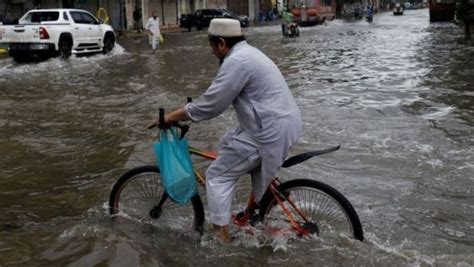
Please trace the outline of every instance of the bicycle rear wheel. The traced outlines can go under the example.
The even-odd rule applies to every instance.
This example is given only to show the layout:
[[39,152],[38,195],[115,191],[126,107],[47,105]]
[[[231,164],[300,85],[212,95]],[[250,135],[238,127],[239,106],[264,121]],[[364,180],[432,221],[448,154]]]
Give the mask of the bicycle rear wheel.
[[204,211],[202,201],[197,193],[191,200],[191,204],[182,205],[175,203],[167,196],[161,183],[160,171],[158,167],[149,165],[135,168],[130,170],[123,174],[113,186],[109,200],[109,211],[111,215],[121,215],[136,221],[147,223],[153,223],[157,221],[168,226],[174,227],[183,223],[190,214],[194,214],[194,229],[202,234],[204,219]]
[[[297,179],[285,182],[279,185],[277,189],[280,193],[293,203],[304,215],[308,221],[304,221],[298,214],[288,201],[284,202],[285,206],[291,209],[293,215],[300,225],[312,232],[317,234],[322,237],[332,232],[348,234],[361,241],[364,239],[362,227],[358,216],[355,210],[348,200],[340,193],[335,189],[326,184],[318,181],[305,179]],[[289,221],[285,214],[271,192],[268,189],[261,201],[259,215],[260,219],[267,223]]]

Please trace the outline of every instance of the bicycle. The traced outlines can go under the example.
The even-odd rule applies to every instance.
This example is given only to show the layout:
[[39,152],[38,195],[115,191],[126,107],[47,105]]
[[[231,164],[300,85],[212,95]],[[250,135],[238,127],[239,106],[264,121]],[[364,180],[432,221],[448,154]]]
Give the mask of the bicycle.
[[[329,232],[340,232],[345,233],[361,241],[364,241],[363,230],[358,215],[350,202],[342,194],[332,187],[320,181],[305,179],[294,179],[282,183],[276,176],[256,208],[248,209],[234,216],[234,223],[241,226],[247,224],[254,225],[259,222],[263,223],[273,221],[289,223],[292,229],[300,236],[307,236],[315,234],[319,236]],[[134,168],[124,173],[113,186],[109,200],[109,210],[111,215],[123,214],[137,220],[156,220],[163,217],[167,213],[171,219],[170,223],[176,223],[173,218],[183,212],[177,212],[178,209],[189,208],[189,204],[183,205],[174,204],[167,195],[160,181],[160,168],[154,164]],[[293,156],[284,161],[281,168],[287,168],[303,162],[315,156],[337,151],[341,146],[335,146],[327,149],[307,152]],[[198,192],[190,201],[194,215],[194,229],[202,235],[205,217],[203,204]],[[190,154],[208,160],[215,160],[217,156],[216,152],[203,150],[190,146],[189,150]],[[198,184],[205,188],[205,176],[195,169],[194,171]],[[174,127],[181,129],[181,139],[189,131],[189,125],[175,124]],[[164,121],[164,110],[160,108],[160,121]],[[252,195],[247,203],[253,203]],[[164,212],[164,206],[169,206]]]

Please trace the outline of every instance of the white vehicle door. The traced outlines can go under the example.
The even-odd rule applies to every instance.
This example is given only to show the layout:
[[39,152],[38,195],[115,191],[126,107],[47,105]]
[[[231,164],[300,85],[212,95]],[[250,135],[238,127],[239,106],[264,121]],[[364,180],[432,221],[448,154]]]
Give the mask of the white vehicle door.
[[89,33],[88,36],[88,43],[93,44],[97,44],[99,47],[102,39],[102,33],[99,22],[95,17],[90,14],[86,12],[81,12],[82,20],[82,22],[88,26],[87,28]]
[[74,42],[76,43],[75,47],[81,46],[81,45],[89,43],[88,41],[89,37],[89,29],[88,24],[84,23],[82,20],[82,12],[76,11],[71,11],[70,14],[71,17],[74,22],[73,31]]

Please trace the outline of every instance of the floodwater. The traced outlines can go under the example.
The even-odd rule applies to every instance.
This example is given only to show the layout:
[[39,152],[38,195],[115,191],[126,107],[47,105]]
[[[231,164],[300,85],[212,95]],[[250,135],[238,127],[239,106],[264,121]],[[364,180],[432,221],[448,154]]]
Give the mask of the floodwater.
[[[158,114],[158,107],[172,108],[184,104],[186,96],[198,97],[212,81],[218,67],[206,40],[205,32],[168,34],[164,45],[155,52],[151,52],[145,38],[122,38],[112,55],[72,58],[65,63],[55,58],[42,63],[16,64],[9,58],[0,58],[0,246],[0,266],[62,265],[77,266],[109,265],[114,266],[203,265],[258,266],[264,265],[393,266],[474,266],[474,45],[464,40],[462,28],[449,23],[429,24],[427,9],[406,11],[404,15],[396,17],[389,12],[375,15],[373,23],[336,20],[324,25],[301,29],[301,38],[281,39],[279,25],[247,28],[248,41],[268,54],[282,70],[301,110],[304,124],[304,135],[293,153],[340,144],[340,151],[313,159],[281,173],[281,177],[317,179],[335,187],[349,199],[357,211],[364,227],[366,239],[363,243],[344,236],[327,239],[304,240],[289,236],[244,235],[238,232],[236,242],[229,246],[218,245],[205,236],[201,238],[190,230],[191,214],[183,214],[175,225],[147,224],[127,220],[111,221],[107,211],[107,202],[111,187],[119,175],[131,167],[154,162],[151,146],[156,133],[144,128]],[[214,120],[193,125],[189,137],[192,143],[204,148],[215,147],[220,136],[235,123],[232,111],[228,111]],[[242,206],[249,183],[244,177],[239,185],[236,197],[236,210]]]

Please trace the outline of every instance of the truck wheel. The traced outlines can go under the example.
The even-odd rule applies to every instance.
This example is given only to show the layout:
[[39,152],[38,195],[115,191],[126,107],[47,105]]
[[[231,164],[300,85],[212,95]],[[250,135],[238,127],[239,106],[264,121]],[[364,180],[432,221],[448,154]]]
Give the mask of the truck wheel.
[[72,52],[71,53],[72,46],[71,42],[67,40],[60,40],[59,45],[57,46],[59,46],[58,50],[59,56],[61,59],[67,59],[71,56]]
[[12,57],[15,62],[20,63],[26,62],[30,56],[30,55],[15,51],[10,50],[9,52],[9,56]]
[[115,44],[115,39],[113,35],[109,33],[108,35],[107,33],[104,39],[103,48],[103,54],[107,54],[108,53],[114,48]]
[[26,62],[30,60],[30,57],[25,56],[21,55],[15,55],[17,56],[12,56],[13,60],[18,63],[22,63]]

